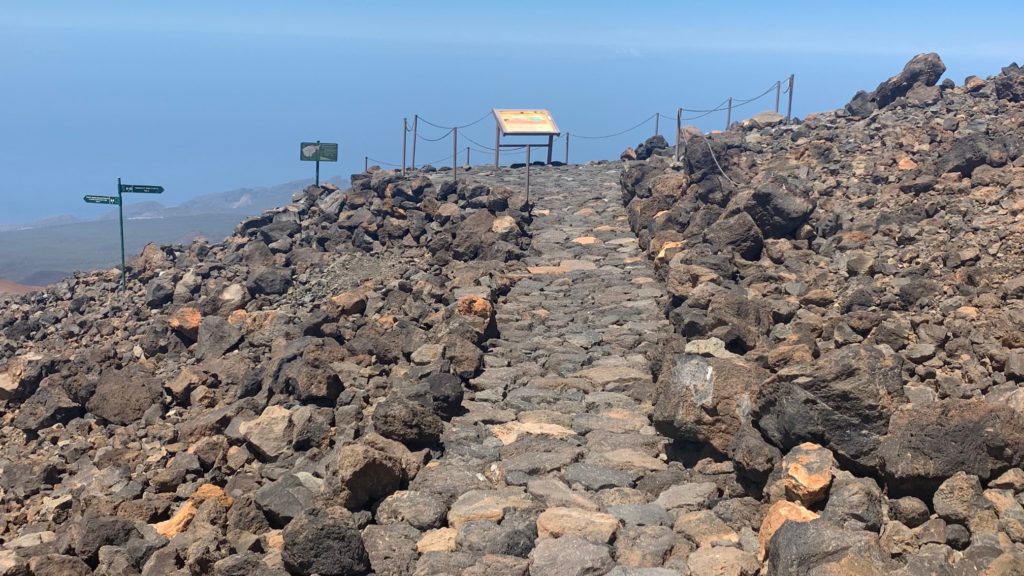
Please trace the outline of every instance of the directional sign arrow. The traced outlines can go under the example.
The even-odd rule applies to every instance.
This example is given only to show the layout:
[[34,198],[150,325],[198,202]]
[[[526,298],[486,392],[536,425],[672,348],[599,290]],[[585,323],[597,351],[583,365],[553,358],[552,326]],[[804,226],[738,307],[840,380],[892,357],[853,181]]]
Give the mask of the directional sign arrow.
[[120,198],[113,196],[91,195],[87,195],[83,198],[86,203],[101,204],[105,204],[116,205],[120,204]]
[[141,185],[121,184],[119,187],[119,193],[140,193],[159,194],[164,192],[164,188],[162,186],[148,185]]

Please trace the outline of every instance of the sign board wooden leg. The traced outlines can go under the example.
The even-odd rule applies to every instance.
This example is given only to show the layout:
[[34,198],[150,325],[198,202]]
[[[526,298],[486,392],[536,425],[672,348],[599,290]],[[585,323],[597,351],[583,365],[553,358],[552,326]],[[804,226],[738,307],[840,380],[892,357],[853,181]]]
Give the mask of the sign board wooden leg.
[[528,207],[530,202],[530,185],[531,181],[530,178],[531,156],[532,145],[526,145],[526,197]]

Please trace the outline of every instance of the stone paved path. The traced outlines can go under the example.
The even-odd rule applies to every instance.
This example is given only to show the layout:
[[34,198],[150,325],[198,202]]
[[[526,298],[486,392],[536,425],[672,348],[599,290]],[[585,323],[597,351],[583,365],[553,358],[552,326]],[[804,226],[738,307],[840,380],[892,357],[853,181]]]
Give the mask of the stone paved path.
[[[467,413],[454,419],[445,439],[445,455],[424,468],[410,486],[411,492],[441,495],[447,508],[447,527],[426,532],[419,541],[416,574],[516,574],[547,575],[602,574],[656,574],[753,573],[756,538],[751,530],[736,531],[709,510],[723,493],[713,474],[730,470],[696,472],[666,458],[667,439],[656,433],[649,420],[654,389],[651,361],[661,354],[660,342],[672,332],[662,312],[663,291],[627,224],[618,182],[619,165],[542,167],[533,171],[535,214],[528,268],[496,308],[499,337],[489,342],[484,371],[472,382],[464,403]],[[472,174],[474,181],[521,187],[524,171],[501,170],[498,174]]]

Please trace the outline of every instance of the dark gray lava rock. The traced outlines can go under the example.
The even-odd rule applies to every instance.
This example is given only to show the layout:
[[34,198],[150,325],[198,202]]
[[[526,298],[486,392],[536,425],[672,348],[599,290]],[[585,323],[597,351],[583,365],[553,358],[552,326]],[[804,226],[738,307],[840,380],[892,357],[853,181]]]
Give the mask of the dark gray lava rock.
[[87,411],[114,424],[126,425],[140,419],[147,409],[153,405],[161,402],[163,394],[162,386],[156,379],[138,370],[129,369],[108,371],[102,375],[95,392],[87,403]]
[[22,404],[12,423],[16,427],[28,431],[36,431],[60,423],[66,423],[84,413],[82,406],[72,400],[61,386],[44,384],[27,400]]
[[758,189],[751,195],[750,201],[742,208],[749,214],[760,229],[765,238],[781,238],[788,237],[807,221],[814,209],[814,204],[795,194],[773,186],[765,186]]
[[1024,101],[1024,70],[1015,63],[1003,68],[1000,74],[995,77],[993,82],[997,98],[1008,100],[1011,102],[1019,102]]
[[215,359],[220,357],[240,343],[243,337],[242,332],[236,327],[220,316],[208,316],[203,318],[199,328],[196,346],[196,356],[201,359]]
[[370,572],[370,564],[360,533],[344,515],[331,510],[313,508],[294,519],[283,531],[283,545],[282,556],[285,567],[291,574],[306,576],[317,574],[324,576],[360,576]]
[[805,522],[785,522],[775,533],[768,544],[767,565],[769,574],[793,576],[815,576],[821,574],[885,574],[894,568],[887,554],[879,546],[877,534],[864,531],[844,530],[822,519]]
[[385,437],[401,442],[414,449],[436,445],[443,430],[443,424],[440,418],[430,409],[417,402],[401,398],[388,398],[376,406],[372,418],[375,431]]
[[1024,422],[1019,414],[1007,405],[996,405],[980,400],[951,400],[903,408],[893,414],[888,433],[879,450],[883,470],[891,489],[904,493],[927,493],[958,472],[975,475],[985,481],[1006,469],[1024,464]]

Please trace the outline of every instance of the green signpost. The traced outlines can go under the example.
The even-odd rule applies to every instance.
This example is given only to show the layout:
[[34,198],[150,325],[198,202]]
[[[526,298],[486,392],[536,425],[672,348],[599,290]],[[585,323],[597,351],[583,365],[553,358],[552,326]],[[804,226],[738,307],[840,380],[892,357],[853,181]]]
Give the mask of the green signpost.
[[86,195],[83,200],[87,203],[117,205],[121,203],[119,197],[113,196]]
[[300,143],[300,160],[305,161],[316,161],[316,176],[315,181],[317,186],[319,186],[319,165],[321,161],[328,162],[337,162],[338,158],[338,143],[324,143],[318,142],[304,142]]
[[117,205],[119,213],[120,241],[121,253],[121,282],[122,290],[126,290],[126,274],[123,213],[123,199],[122,194],[129,193],[139,193],[158,194],[163,193],[164,188],[160,186],[150,185],[140,185],[122,184],[120,178],[118,178],[118,196],[87,195],[83,198],[86,203],[96,204]]

